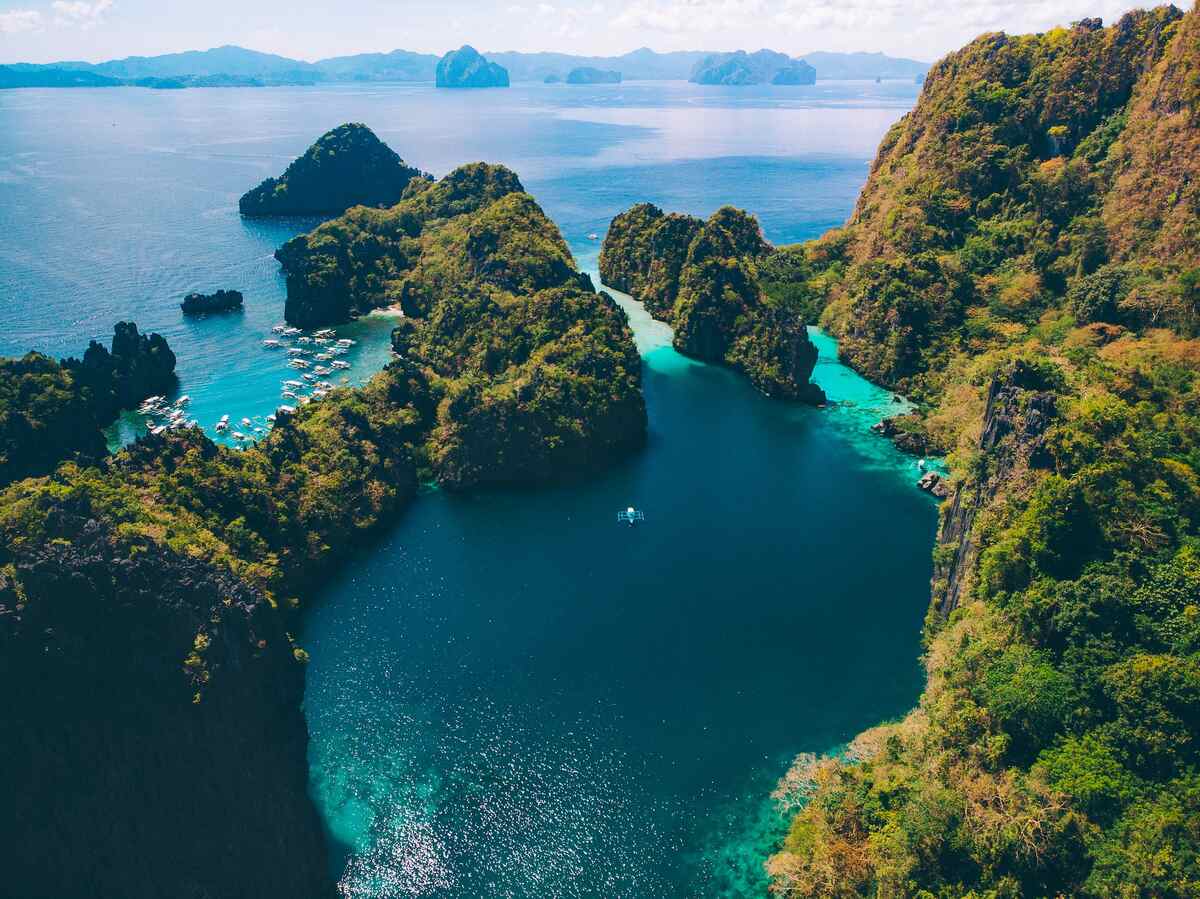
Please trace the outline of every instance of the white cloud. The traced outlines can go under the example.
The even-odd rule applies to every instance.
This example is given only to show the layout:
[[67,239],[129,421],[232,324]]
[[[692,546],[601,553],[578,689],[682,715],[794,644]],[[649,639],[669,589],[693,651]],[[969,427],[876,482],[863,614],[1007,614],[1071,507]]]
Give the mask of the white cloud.
[[55,25],[72,26],[88,29],[96,26],[102,23],[105,16],[114,5],[114,0],[60,0],[55,0],[51,5],[55,15]]
[[741,47],[750,51],[760,46],[789,51],[820,49],[881,49],[930,60],[986,31],[1003,30],[1013,34],[1044,30],[1088,16],[1101,15],[1109,24],[1133,5],[1151,5],[1149,0],[625,0],[610,23],[637,42],[677,49]]
[[39,30],[42,26],[43,22],[42,14],[35,10],[14,10],[0,13],[0,34],[12,34],[25,33]]

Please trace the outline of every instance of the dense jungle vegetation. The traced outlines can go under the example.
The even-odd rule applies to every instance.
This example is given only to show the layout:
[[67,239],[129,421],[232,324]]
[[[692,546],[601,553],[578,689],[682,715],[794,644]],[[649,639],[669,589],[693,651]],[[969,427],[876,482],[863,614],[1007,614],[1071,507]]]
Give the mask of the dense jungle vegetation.
[[605,237],[598,265],[603,282],[642,301],[651,315],[674,326],[673,346],[682,354],[741,370],[763,394],[819,404],[825,400],[823,391],[809,380],[818,353],[808,336],[804,314],[812,311],[784,292],[768,292],[762,278],[774,275],[769,263],[773,251],[753,216],[732,207],[722,207],[706,221],[688,215],[668,214],[645,202],[615,217]]
[[1195,896],[1200,886],[1200,245],[1200,12],[1163,7],[1129,14],[1107,29],[1094,19],[1034,36],[985,35],[933,67],[916,108],[886,135],[851,222],[813,243],[777,251],[770,291],[808,306],[841,340],[842,356],[859,370],[918,399],[924,438],[949,452],[954,489],[942,509],[931,606],[925,629],[928,686],[913,713],[860,735],[839,759],[800,759],[776,795],[797,810],[789,835],[769,865],[774,891],[787,896]]

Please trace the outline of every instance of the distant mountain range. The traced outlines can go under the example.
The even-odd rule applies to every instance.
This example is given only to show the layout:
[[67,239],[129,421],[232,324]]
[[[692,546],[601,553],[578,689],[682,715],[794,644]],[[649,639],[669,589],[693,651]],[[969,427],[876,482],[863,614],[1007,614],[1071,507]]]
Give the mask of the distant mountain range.
[[[136,56],[94,64],[80,61],[65,61],[41,65],[25,63],[0,65],[0,88],[31,87],[91,87],[132,85],[159,88],[296,85],[348,82],[434,81],[439,56],[401,50],[336,57],[311,63],[233,46],[147,57]],[[624,80],[687,80],[700,62],[714,54],[704,51],[657,52],[644,48],[619,56],[600,57],[553,53],[488,52],[486,58],[506,68],[512,81],[546,81],[549,76],[564,77],[575,68],[592,68],[619,72]],[[817,79],[920,79],[931,64],[874,53],[817,53],[799,57],[815,68]]]

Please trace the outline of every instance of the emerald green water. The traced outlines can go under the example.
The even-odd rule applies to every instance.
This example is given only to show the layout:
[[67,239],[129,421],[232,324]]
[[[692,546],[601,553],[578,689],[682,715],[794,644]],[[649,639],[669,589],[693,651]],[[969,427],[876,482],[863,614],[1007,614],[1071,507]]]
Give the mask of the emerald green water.
[[[730,372],[690,361],[663,345],[664,330],[639,328],[651,425],[650,446],[627,464],[587,483],[534,491],[423,495],[401,525],[312,609],[302,641],[312,653],[306,707],[312,731],[312,789],[336,843],[343,890],[348,896],[744,896],[764,893],[763,862],[787,824],[768,796],[795,753],[830,750],[862,728],[909,708],[919,688],[918,631],[926,601],[935,506],[914,488],[913,465],[866,429],[900,403],[835,362],[833,341],[815,333],[822,356],[817,375],[834,403],[822,411],[766,401]],[[647,521],[634,529],[614,524],[614,512],[631,503],[646,511]]]

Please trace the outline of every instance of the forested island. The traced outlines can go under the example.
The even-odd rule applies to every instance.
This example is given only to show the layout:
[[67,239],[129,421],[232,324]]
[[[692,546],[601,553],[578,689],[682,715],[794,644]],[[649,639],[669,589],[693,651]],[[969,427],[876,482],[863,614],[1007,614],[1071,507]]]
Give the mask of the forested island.
[[762,393],[818,404],[826,400],[823,391],[809,380],[817,359],[817,351],[808,336],[804,314],[811,311],[783,291],[769,292],[767,286],[775,267],[772,248],[763,237],[757,220],[740,210],[724,206],[706,221],[688,215],[668,214],[650,204],[640,204],[614,219],[605,237],[599,263],[603,282],[640,300],[654,317],[674,326],[673,346],[685,355],[739,369]]
[[410,167],[366,126],[359,123],[347,123],[324,134],[278,178],[270,177],[241,197],[239,207],[241,214],[248,217],[319,215],[337,215],[356,205],[376,207],[390,206],[399,201],[411,180],[429,177]]
[[[1194,896],[1200,862],[1200,80],[1200,9],[1131,12],[1109,28],[1092,18],[1038,35],[987,34],[933,66],[917,106],[885,135],[851,220],[810,244],[771,248],[751,215],[726,206],[705,221],[640,204],[615,219],[602,249],[602,277],[672,324],[680,351],[740,369],[765,393],[813,400],[805,322],[818,321],[835,335],[848,365],[915,400],[918,412],[884,429],[910,448],[948,453],[949,495],[942,506],[925,638],[927,687],[912,713],[859,735],[837,758],[802,757],[776,792],[794,820],[768,866],[774,893],[786,896]],[[344,388],[279,419],[268,437],[241,452],[218,446],[194,428],[153,435],[110,457],[97,438],[113,414],[172,384],[175,359],[163,338],[118,324],[110,350],[93,342],[80,361],[32,355],[0,363],[0,772],[6,891],[19,896],[333,896],[324,832],[307,793],[307,730],[300,707],[307,652],[294,638],[305,601],[346,556],[411,503],[422,480],[453,489],[534,482],[593,471],[639,448],[647,437],[640,363],[624,313],[577,270],[562,236],[510,170],[477,162],[436,181],[411,174],[395,199],[324,210],[337,216],[280,248],[290,320],[314,326],[397,304],[405,313],[392,337],[398,358],[362,388]]]
[[623,77],[619,71],[611,70],[604,70],[591,67],[581,67],[570,70],[565,79],[567,84],[610,84],[621,83]]

